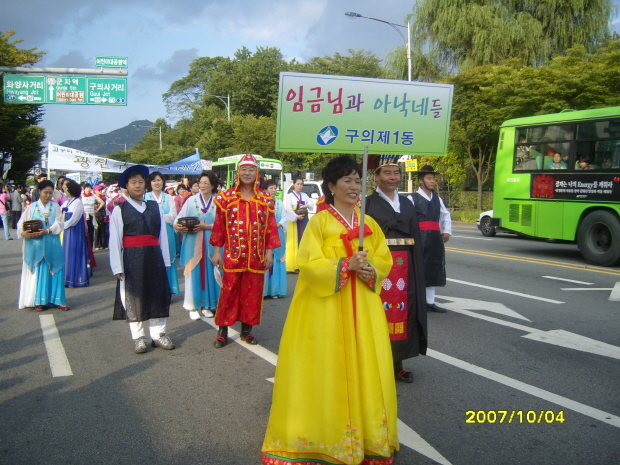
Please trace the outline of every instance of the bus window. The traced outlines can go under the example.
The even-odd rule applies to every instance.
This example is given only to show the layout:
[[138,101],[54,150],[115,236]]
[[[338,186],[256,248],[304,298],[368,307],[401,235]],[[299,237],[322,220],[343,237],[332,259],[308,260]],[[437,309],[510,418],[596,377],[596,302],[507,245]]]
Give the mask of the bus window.
[[567,169],[570,165],[570,143],[566,142],[540,142],[534,143],[525,136],[532,129],[538,128],[529,128],[526,130],[521,130],[517,132],[521,137],[517,139],[515,151],[515,160],[514,164],[515,170],[532,171],[555,169]]

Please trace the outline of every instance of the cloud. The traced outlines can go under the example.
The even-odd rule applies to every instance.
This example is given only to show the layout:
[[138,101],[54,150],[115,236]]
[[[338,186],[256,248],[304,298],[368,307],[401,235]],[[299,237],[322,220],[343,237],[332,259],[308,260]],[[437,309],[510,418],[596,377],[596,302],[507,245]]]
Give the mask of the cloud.
[[155,80],[164,81],[171,84],[173,80],[177,79],[187,74],[189,70],[189,63],[198,57],[198,48],[175,50],[167,60],[158,62],[156,66],[145,66],[139,67],[136,71],[131,73],[132,78],[139,80]]
[[82,53],[76,50],[72,50],[60,56],[56,60],[47,63],[46,67],[65,68],[94,68],[94,60],[87,60]]

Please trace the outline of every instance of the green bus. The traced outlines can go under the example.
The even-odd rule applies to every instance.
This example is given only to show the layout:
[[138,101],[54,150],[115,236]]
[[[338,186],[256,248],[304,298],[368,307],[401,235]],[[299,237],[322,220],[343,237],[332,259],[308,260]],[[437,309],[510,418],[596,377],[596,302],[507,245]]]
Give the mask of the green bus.
[[[277,182],[277,193],[276,198],[283,200],[283,176],[282,172],[283,170],[281,161],[274,159],[265,158],[260,155],[252,154],[259,161],[260,176],[260,180],[273,179]],[[220,158],[212,163],[212,169],[220,180],[225,181],[225,188],[230,188],[236,183],[236,177],[237,163],[246,154],[240,154]]]
[[589,263],[601,266],[613,266],[620,263],[620,106],[580,111],[564,111],[560,113],[507,120],[500,128],[495,174],[492,226],[532,237],[570,241],[576,241],[583,256]]

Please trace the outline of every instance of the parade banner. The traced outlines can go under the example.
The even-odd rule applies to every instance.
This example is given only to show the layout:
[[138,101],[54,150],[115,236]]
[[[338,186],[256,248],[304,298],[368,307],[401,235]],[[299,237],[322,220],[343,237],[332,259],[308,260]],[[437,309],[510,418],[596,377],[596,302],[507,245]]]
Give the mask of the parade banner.
[[[128,167],[137,164],[127,162],[119,161],[70,148],[49,143],[48,150],[48,165],[50,169],[68,171],[89,171],[121,173]],[[198,175],[203,169],[210,169],[212,163],[208,160],[201,160],[197,148],[195,153],[179,161],[165,165],[146,165],[150,171],[159,171],[164,174]]]
[[453,93],[453,85],[443,84],[342,76],[281,72],[280,76],[277,120],[276,151],[293,152],[344,153],[359,154],[364,152],[364,146],[368,146],[369,153],[382,154],[412,154],[426,156],[446,155]]

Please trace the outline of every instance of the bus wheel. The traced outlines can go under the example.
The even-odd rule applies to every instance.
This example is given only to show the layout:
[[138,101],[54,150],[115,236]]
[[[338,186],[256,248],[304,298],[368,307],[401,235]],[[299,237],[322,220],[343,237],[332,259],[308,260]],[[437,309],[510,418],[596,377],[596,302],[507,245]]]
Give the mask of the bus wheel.
[[483,235],[487,237],[492,237],[496,235],[496,231],[494,226],[491,225],[491,222],[492,218],[487,216],[484,216],[480,221],[480,230]]
[[578,234],[578,244],[581,252],[585,259],[590,263],[601,266],[612,266],[620,262],[620,223],[615,215],[607,211],[598,210],[591,213],[586,216],[579,227]]

